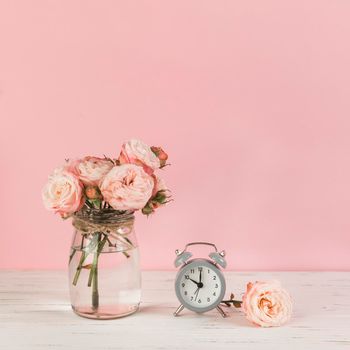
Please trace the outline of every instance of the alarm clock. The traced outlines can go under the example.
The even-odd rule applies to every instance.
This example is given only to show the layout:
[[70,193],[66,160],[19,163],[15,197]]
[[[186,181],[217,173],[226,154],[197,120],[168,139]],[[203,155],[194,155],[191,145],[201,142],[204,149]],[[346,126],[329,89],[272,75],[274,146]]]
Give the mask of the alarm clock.
[[[174,313],[174,316],[178,316],[181,311],[185,308],[198,313],[203,313],[216,308],[223,317],[227,316],[220,306],[220,303],[224,297],[226,289],[226,285],[224,277],[219,267],[225,268],[227,264],[225,258],[225,251],[219,252],[214,244],[206,242],[193,242],[187,244],[182,251],[175,250],[176,258],[174,263],[175,267],[180,267],[175,280],[175,287],[176,295],[181,304]],[[208,255],[210,259],[202,258],[190,259],[193,255],[186,249],[194,245],[205,245],[213,247],[216,250]]]

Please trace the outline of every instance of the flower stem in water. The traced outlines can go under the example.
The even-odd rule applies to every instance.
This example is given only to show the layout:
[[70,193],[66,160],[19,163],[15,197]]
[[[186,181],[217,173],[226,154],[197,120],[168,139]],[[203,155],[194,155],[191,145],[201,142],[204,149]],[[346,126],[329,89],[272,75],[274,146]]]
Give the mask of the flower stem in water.
[[[98,248],[97,250],[94,254],[93,264],[92,268],[90,272],[90,276],[92,273],[92,307],[93,309],[97,309],[99,305],[99,301],[98,284]],[[100,233],[99,235],[99,240],[100,238]]]
[[82,268],[86,255],[85,251],[82,251],[81,254],[81,256],[78,267],[77,266],[77,270],[74,277],[73,282],[72,282],[74,286],[76,286],[81,272]]
[[99,241],[96,252],[94,254],[94,258],[90,272],[88,280],[88,286],[90,287],[92,284],[93,278],[95,271],[96,268],[97,270],[98,263],[98,259],[108,238],[106,235],[102,241],[100,241],[101,236],[100,232],[98,238]]
[[[83,250],[81,251],[81,255],[79,263],[74,277],[72,282],[74,286],[76,286],[85,260],[89,254],[95,247],[97,242],[96,240],[97,236],[92,239],[88,246]],[[84,236],[82,236],[82,246],[83,244]]]

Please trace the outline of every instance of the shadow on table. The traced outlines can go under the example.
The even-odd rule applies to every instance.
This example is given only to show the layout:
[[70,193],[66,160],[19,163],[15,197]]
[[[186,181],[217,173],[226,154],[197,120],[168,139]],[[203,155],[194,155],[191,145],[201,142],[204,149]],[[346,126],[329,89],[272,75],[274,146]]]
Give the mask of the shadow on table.
[[[242,313],[237,310],[229,308],[225,308],[225,310],[227,317],[223,318],[216,309],[205,313],[196,313],[189,310],[184,309],[176,318],[183,319],[200,319],[198,320],[206,319],[209,321],[218,321],[222,324],[230,324],[230,326],[242,327],[249,328],[254,327],[247,321]],[[176,309],[176,307],[161,305],[163,304],[150,304],[148,305],[141,305],[138,313],[140,316],[145,314],[149,314],[161,316],[174,318],[173,314]]]

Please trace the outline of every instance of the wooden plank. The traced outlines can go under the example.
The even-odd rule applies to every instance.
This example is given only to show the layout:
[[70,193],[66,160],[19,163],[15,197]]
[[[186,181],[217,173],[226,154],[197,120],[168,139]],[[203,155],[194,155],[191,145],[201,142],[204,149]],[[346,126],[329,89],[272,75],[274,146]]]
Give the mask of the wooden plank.
[[232,290],[238,297],[242,294],[248,281],[272,279],[279,279],[292,296],[295,304],[293,320],[287,325],[279,328],[263,329],[250,325],[240,310],[228,308],[229,317],[224,319],[215,311],[200,315],[185,310],[176,319],[172,314],[178,305],[173,286],[175,272],[143,272],[143,293],[141,311],[129,317],[106,321],[89,320],[77,316],[70,310],[67,275],[65,271],[0,271],[0,349],[18,350],[45,349],[153,349],[179,349],[183,350],[204,349],[332,349],[350,349],[350,272],[225,272],[228,288],[227,295]]

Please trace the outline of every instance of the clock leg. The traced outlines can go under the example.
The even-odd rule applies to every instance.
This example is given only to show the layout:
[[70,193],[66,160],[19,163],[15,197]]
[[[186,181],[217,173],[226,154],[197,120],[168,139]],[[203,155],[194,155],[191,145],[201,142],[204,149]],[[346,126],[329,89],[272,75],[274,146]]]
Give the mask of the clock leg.
[[184,309],[184,305],[182,304],[180,304],[180,305],[174,313],[174,316],[178,316],[179,313]]
[[226,318],[224,317],[227,317],[227,315],[224,311],[220,306],[217,306],[216,308],[222,316],[222,317]]

